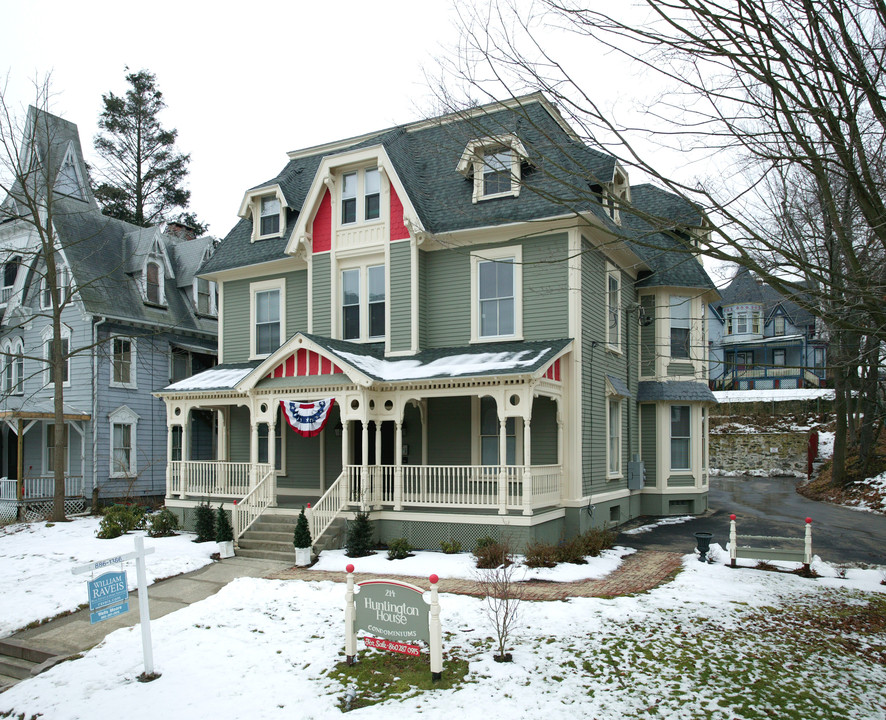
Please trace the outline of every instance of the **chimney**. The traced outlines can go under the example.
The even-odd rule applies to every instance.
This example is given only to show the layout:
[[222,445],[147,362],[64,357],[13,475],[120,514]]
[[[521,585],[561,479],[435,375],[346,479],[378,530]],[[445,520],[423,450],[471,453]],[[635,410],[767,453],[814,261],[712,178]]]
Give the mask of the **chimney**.
[[185,241],[189,241],[195,239],[197,235],[196,229],[178,221],[172,221],[166,224],[165,233],[171,235]]

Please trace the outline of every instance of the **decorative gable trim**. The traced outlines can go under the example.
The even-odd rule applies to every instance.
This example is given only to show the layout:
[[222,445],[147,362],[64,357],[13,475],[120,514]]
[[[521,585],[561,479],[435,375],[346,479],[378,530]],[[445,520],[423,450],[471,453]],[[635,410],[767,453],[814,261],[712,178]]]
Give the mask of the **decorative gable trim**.
[[300,348],[293,353],[266,375],[267,379],[287,377],[305,377],[340,374],[344,371],[330,359],[315,351],[304,348]]

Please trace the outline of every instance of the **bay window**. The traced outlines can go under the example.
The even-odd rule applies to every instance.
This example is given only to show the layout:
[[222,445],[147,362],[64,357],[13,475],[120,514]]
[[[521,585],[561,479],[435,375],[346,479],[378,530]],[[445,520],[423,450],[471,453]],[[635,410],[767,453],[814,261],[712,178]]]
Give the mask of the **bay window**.
[[691,298],[682,296],[670,296],[670,356],[674,359],[690,359],[690,352]]
[[670,470],[691,470],[691,426],[690,422],[691,406],[687,405],[675,405],[670,407]]

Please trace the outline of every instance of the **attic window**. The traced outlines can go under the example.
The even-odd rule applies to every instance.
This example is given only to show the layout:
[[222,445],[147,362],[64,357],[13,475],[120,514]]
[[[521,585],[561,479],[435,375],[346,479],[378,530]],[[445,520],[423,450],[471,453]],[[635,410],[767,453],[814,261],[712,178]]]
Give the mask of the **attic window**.
[[160,268],[158,264],[154,262],[149,262],[146,267],[146,278],[145,295],[147,302],[159,305],[162,301],[160,281]]
[[261,197],[260,237],[269,236],[279,234],[280,230],[280,201],[276,196],[270,195]]
[[72,197],[80,200],[84,199],[82,186],[77,168],[74,161],[73,153],[69,150],[62,164],[55,182],[55,191],[61,194]]
[[526,156],[524,147],[516,136],[509,135],[475,140],[469,142],[456,169],[467,178],[473,177],[473,202],[496,198],[519,196],[522,173],[522,163]]
[[620,208],[630,201],[630,194],[629,185],[626,174],[620,171],[616,171],[613,182],[607,183],[607,187],[602,196],[604,207],[612,220],[617,223],[621,223]]

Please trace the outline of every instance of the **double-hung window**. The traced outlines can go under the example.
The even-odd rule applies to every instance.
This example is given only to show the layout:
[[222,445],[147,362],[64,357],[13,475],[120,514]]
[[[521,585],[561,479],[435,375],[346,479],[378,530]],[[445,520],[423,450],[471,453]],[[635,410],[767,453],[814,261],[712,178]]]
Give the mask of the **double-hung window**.
[[776,316],[773,320],[774,329],[773,330],[774,335],[779,336],[785,335],[785,318],[782,316]]
[[130,469],[132,456],[132,426],[128,424],[117,423],[113,425],[113,441],[112,456],[113,472],[116,474],[128,474]]
[[156,304],[161,304],[162,300],[160,281],[161,276],[160,267],[156,262],[149,262],[146,266],[146,298],[149,303]]
[[616,350],[620,349],[620,331],[621,327],[620,318],[620,273],[613,265],[607,265],[606,321],[606,340],[609,347]]
[[273,195],[269,195],[261,197],[260,218],[260,237],[275,235],[280,232],[280,212],[281,208],[279,199]]
[[687,405],[675,405],[670,407],[670,470],[691,470],[691,426],[690,422],[691,406]]
[[735,314],[735,333],[739,334],[748,333],[748,318],[747,313],[741,312]]
[[257,355],[267,355],[274,351],[280,344],[280,290],[274,289],[255,293],[255,349]]
[[55,449],[57,444],[63,446],[63,468],[64,472],[68,472],[69,465],[68,430],[68,425],[62,425],[60,431],[57,425],[53,424],[46,424],[46,440],[45,444],[46,454],[44,466],[47,474],[55,472]]
[[134,358],[134,346],[132,338],[119,338],[113,338],[112,345],[112,386],[131,387],[135,387]]
[[613,477],[621,474],[621,400],[614,398],[610,398],[608,402],[608,474]]
[[512,178],[511,174],[512,154],[511,150],[500,150],[496,152],[488,152],[484,155],[483,178],[483,197],[512,192]]
[[490,337],[511,336],[515,334],[515,290],[513,257],[496,261],[481,261],[479,267],[480,337]]
[[[378,168],[371,168],[360,172],[349,172],[342,175],[341,194],[341,224],[344,225],[364,221],[374,220],[380,218],[380,174]],[[362,195],[363,203],[358,201]]]
[[674,359],[690,359],[690,321],[691,298],[683,296],[671,296],[670,301],[670,356]]
[[[47,366],[47,382],[53,385],[56,381],[56,375],[52,360],[56,341],[50,337],[46,342],[44,347]],[[64,385],[69,382],[69,366],[70,362],[69,351],[69,337],[62,337],[60,343],[63,362],[61,368],[61,381]]]
[[215,282],[202,278],[196,278],[194,284],[197,313],[205,315],[217,315],[217,286]]
[[385,265],[374,265],[366,267],[349,268],[342,271],[341,276],[342,338],[346,340],[363,340],[380,339],[385,337],[386,294]]
[[773,352],[773,365],[777,367],[784,367],[786,363],[786,351],[783,349],[774,349]]

